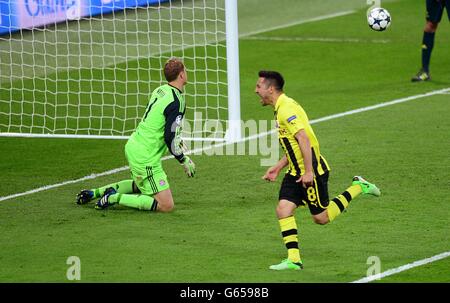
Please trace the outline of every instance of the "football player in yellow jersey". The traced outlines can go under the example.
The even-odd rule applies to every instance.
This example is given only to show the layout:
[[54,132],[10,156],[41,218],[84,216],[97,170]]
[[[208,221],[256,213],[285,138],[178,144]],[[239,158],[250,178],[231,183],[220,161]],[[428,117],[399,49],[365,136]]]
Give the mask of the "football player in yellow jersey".
[[281,74],[275,71],[260,71],[258,80],[256,84],[255,92],[260,98],[263,106],[271,105],[274,109],[274,114],[278,131],[279,142],[286,154],[274,166],[270,167],[262,178],[274,182],[283,168],[288,167],[287,173],[284,177],[279,194],[279,201],[276,211],[283,239],[288,252],[288,258],[277,264],[269,267],[274,270],[283,270],[287,269],[298,270],[303,268],[298,245],[298,234],[296,221],[294,215],[297,207],[307,205],[315,223],[320,224],[326,224],[332,221],[348,207],[350,201],[362,193],[380,196],[380,190],[373,184],[359,176],[355,176],[351,186],[341,194],[329,201],[327,184],[330,168],[327,162],[320,152],[319,143],[315,134],[309,123],[308,117],[302,107],[294,100],[290,98],[283,92],[284,80]]

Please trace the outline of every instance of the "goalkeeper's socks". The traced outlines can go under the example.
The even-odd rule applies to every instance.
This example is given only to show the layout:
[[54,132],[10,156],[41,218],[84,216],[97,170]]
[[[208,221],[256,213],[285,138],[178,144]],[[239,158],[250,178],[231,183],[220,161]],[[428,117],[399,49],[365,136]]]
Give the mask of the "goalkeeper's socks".
[[340,195],[339,195],[330,201],[328,208],[327,206],[327,212],[330,223],[332,221],[344,211],[348,206],[351,200],[355,198],[361,194],[362,193],[362,189],[360,185],[352,185],[345,191]]
[[429,68],[431,55],[434,44],[435,33],[425,32],[424,31],[422,46],[422,68],[425,72],[429,73]]
[[297,228],[296,221],[294,216],[290,216],[290,217],[279,219],[279,221],[282,237],[288,251],[288,259],[293,262],[297,263],[301,262],[300,253],[298,245],[298,233]]
[[97,189],[91,189],[94,193],[94,197],[92,198],[98,198],[102,197],[106,189],[111,187],[115,189],[117,193],[124,194],[132,194],[133,192],[133,180],[129,179],[131,180],[124,180],[117,183],[108,184],[108,185],[101,187]]
[[150,196],[146,195],[142,195],[124,194],[118,193],[110,196],[108,201],[111,203],[116,203],[125,206],[142,210],[156,211],[158,203],[155,199]]

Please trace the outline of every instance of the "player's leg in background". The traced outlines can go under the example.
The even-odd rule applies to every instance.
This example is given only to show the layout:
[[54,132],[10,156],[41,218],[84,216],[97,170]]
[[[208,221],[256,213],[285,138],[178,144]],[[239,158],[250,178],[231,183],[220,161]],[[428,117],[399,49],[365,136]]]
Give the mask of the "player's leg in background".
[[450,22],[450,0],[445,0],[445,6],[447,13],[448,19]]
[[430,72],[430,64],[432,51],[434,46],[435,34],[437,28],[442,16],[444,7],[442,3],[434,0],[426,0],[426,22],[423,35],[422,46],[422,51],[421,55],[422,59],[422,66],[419,72],[411,79],[413,82],[426,81],[431,79]]
[[422,68],[425,72],[429,73],[429,67],[431,58],[431,54],[434,46],[435,34],[436,31],[439,23],[428,20],[427,21],[424,30],[422,45]]

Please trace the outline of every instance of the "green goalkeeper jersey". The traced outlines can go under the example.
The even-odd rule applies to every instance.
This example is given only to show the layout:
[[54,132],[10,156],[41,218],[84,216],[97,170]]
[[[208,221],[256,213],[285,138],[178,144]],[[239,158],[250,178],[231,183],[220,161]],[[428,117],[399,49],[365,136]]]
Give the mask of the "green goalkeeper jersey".
[[159,87],[154,90],[151,96],[144,115],[136,130],[133,133],[127,143],[127,153],[130,159],[134,164],[143,165],[160,165],[161,159],[169,150],[176,159],[181,162],[184,156],[180,146],[181,142],[181,124],[185,111],[185,102],[181,91],[175,87],[168,84]]

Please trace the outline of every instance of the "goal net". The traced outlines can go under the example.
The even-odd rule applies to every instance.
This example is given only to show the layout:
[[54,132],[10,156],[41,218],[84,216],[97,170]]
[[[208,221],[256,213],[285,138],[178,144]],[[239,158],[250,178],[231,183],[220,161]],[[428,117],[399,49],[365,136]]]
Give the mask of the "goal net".
[[188,83],[185,87],[186,109],[183,137],[193,140],[212,140],[239,139],[240,130],[231,126],[240,120],[239,99],[239,76],[237,50],[237,17],[236,0],[56,0],[42,1],[18,0],[14,1],[0,0],[1,17],[0,22],[0,136],[49,136],[103,138],[126,138],[133,132],[143,115],[151,92],[165,81],[162,69],[167,59],[174,56],[182,58],[188,71]]

